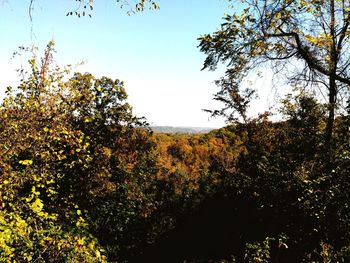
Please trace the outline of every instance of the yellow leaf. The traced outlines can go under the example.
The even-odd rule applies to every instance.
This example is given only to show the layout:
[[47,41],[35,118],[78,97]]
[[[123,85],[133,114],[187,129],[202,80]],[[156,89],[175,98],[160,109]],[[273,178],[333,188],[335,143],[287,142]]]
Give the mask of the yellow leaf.
[[22,160],[18,162],[21,164],[24,165],[30,165],[34,162],[31,160]]
[[42,211],[43,205],[42,201],[38,198],[31,204],[31,209],[36,213],[38,213]]

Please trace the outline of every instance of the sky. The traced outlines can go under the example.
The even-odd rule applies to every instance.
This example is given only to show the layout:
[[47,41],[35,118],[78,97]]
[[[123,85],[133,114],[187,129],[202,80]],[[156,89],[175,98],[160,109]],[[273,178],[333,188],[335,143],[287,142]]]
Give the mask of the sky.
[[[74,10],[76,1],[72,0],[36,0],[31,21],[28,12],[29,1],[7,0],[0,0],[0,27],[1,37],[0,60],[0,94],[3,94],[6,86],[17,86],[19,78],[16,69],[25,64],[19,57],[12,59],[12,53],[20,46],[38,46],[41,52],[50,40],[55,40],[57,52],[55,56],[56,63],[61,66],[69,64],[77,65],[83,61],[83,65],[75,67],[75,71],[92,73],[96,77],[106,76],[124,81],[126,90],[129,95],[128,101],[133,107],[134,115],[145,117],[151,125],[209,127],[219,128],[225,125],[224,118],[212,118],[202,109],[217,109],[222,106],[213,100],[213,95],[219,89],[213,82],[224,74],[224,69],[213,72],[201,70],[205,56],[198,49],[198,37],[218,29],[225,13],[233,13],[234,9],[228,9],[228,0],[159,0],[161,10],[144,12],[131,15],[127,14],[128,9],[121,10],[113,0],[95,1],[92,18],[86,17],[66,16],[67,12]],[[271,92],[266,89],[252,107],[253,112],[264,111],[270,102],[269,98]],[[259,86],[270,86],[269,77],[255,82]]]

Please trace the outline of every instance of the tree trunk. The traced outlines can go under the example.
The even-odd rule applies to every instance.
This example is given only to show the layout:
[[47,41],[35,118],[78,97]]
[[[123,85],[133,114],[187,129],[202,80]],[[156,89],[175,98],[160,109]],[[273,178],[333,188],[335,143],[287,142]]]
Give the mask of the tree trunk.
[[337,95],[337,91],[336,78],[335,78],[337,70],[338,56],[336,40],[335,23],[335,0],[330,0],[330,33],[332,40],[329,48],[330,58],[329,70],[330,72],[329,81],[328,110],[329,113],[327,123],[325,134],[325,140],[326,146],[330,152],[331,150],[332,136],[335,116],[335,112]]
[[329,82],[329,89],[328,116],[326,128],[325,133],[325,141],[327,148],[330,148],[331,143],[335,117],[336,100],[337,90],[336,86],[336,82],[334,78],[330,77]]

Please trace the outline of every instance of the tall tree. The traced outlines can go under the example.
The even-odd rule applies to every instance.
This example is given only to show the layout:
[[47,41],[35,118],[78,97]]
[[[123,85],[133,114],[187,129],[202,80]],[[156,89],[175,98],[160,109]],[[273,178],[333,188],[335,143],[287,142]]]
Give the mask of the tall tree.
[[232,100],[231,94],[237,94],[237,88],[242,87],[242,80],[253,70],[258,70],[263,64],[270,63],[278,77],[282,78],[293,86],[308,87],[319,91],[326,97],[328,105],[328,114],[325,132],[325,140],[328,145],[332,138],[332,133],[336,111],[350,84],[350,55],[349,51],[350,1],[342,0],[241,0],[237,6],[243,7],[242,12],[224,16],[225,21],[219,30],[211,34],[200,37],[200,48],[207,56],[203,67],[214,71],[219,62],[227,63],[226,80],[226,85],[221,85],[221,91],[216,95],[225,100]]

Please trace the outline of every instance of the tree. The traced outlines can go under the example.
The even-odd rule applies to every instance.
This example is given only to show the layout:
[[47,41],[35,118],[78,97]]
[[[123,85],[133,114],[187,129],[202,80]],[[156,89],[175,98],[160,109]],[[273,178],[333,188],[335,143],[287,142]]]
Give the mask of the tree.
[[220,29],[212,34],[208,34],[200,37],[200,50],[207,55],[203,68],[214,70],[219,62],[227,63],[226,80],[217,96],[230,101],[232,92],[236,94],[237,87],[242,89],[242,81],[249,73],[270,62],[278,78],[285,79],[288,84],[304,88],[308,87],[321,92],[327,92],[326,97],[328,105],[328,114],[325,132],[325,143],[330,146],[336,112],[344,95],[348,90],[350,83],[349,27],[350,23],[350,1],[342,0],[281,0],[277,1],[267,0],[238,1],[244,9],[240,14],[226,15]]
[[34,57],[29,60],[30,68],[21,72],[23,76],[17,88],[8,88],[3,102],[0,107],[0,262],[20,261],[59,262],[106,262],[106,255],[111,259],[126,251],[142,237],[139,229],[132,230],[132,224],[137,224],[146,218],[154,209],[149,188],[153,174],[153,168],[151,132],[144,119],[133,116],[131,105],[126,102],[127,96],[123,82],[105,77],[97,78],[88,73],[70,73],[70,67],[60,68],[53,63],[54,43],[50,41],[41,60]]
[[[89,148],[89,138],[72,124],[70,116],[74,113],[62,99],[72,94],[63,81],[66,71],[60,71],[40,70],[34,58],[30,60],[31,69],[30,73],[22,79],[18,88],[14,89],[8,88],[6,96],[0,106],[0,186],[1,190],[0,197],[1,210],[0,215],[0,262],[20,262],[105,262],[106,258],[96,238],[89,233],[86,217],[75,197],[76,189],[73,183],[87,181],[79,171],[90,165],[92,157]],[[50,51],[53,45],[49,45],[45,53],[43,67],[49,67]]]

